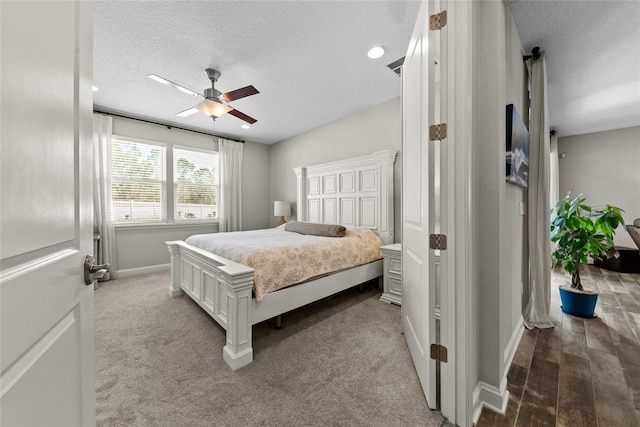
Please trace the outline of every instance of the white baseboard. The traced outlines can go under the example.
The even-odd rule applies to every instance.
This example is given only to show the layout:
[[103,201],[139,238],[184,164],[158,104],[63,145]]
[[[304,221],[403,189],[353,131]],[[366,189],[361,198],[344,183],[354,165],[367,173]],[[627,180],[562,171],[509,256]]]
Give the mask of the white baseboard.
[[505,349],[503,359],[505,370],[505,379],[508,372],[518,347],[524,332],[524,321],[522,316],[520,316],[509,340]]
[[477,384],[473,392],[473,424],[477,423],[483,408],[485,407],[499,414],[503,415],[505,414],[509,398],[509,392],[507,389],[507,380],[505,375],[499,389],[482,381]]
[[157,265],[135,268],[120,270],[115,271],[115,278],[125,278],[143,275],[153,273],[164,272],[170,270],[170,264],[160,264],[162,265]]
[[524,331],[523,317],[520,316],[503,353],[504,372],[501,380],[499,389],[482,381],[477,384],[473,392],[473,421],[474,425],[478,420],[484,406],[502,415],[505,413],[509,397],[509,393],[507,389],[507,376],[512,362]]

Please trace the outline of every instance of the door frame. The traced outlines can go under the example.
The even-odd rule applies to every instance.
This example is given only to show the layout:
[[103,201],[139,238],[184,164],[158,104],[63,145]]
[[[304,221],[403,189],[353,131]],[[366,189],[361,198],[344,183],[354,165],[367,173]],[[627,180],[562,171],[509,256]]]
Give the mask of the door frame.
[[473,198],[472,173],[474,149],[472,142],[473,57],[472,46],[473,22],[473,2],[441,0],[441,9],[447,10],[448,29],[446,50],[447,58],[446,82],[447,100],[447,141],[440,152],[446,168],[446,187],[441,190],[447,194],[441,217],[441,232],[448,235],[448,249],[441,254],[442,283],[441,290],[441,318],[440,322],[441,344],[448,348],[449,362],[441,364],[441,412],[450,422],[462,426],[471,426],[473,422],[473,392],[477,375],[477,345],[473,319],[477,319],[473,255],[475,242],[473,224]]

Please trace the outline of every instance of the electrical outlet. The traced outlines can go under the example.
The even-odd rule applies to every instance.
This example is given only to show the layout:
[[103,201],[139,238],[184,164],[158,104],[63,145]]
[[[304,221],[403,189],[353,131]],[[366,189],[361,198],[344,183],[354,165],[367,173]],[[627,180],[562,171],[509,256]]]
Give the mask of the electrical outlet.
[[519,211],[520,215],[524,216],[525,215],[526,203],[522,201],[522,202],[519,203]]

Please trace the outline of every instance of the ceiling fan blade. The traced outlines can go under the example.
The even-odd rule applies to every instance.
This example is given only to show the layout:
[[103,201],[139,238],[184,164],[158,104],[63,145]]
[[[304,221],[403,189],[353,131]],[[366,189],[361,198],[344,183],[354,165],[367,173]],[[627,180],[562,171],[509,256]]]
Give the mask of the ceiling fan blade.
[[192,90],[171,81],[161,77],[154,74],[148,74],[147,77],[157,82],[167,85],[172,86],[182,92],[192,96],[197,96],[202,97],[202,95]]
[[259,92],[254,86],[250,85],[245,87],[232,91],[222,94],[222,98],[225,102],[229,102],[259,93]]
[[250,124],[254,124],[257,120],[241,112],[236,109],[232,109],[227,113],[234,116]]
[[199,111],[197,108],[193,107],[175,114],[177,116],[182,117],[186,117],[199,112]]

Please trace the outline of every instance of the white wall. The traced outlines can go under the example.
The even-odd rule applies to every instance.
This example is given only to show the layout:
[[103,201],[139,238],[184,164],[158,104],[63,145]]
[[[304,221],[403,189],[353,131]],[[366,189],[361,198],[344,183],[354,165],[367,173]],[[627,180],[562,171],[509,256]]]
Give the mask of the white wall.
[[[401,207],[401,106],[400,97],[364,111],[272,145],[270,154],[271,176],[270,183],[271,205],[273,200],[284,200],[292,203],[292,218],[296,218],[295,205],[296,199],[296,178],[293,170],[295,167],[313,165],[372,153],[381,150],[390,149],[398,152],[394,168],[394,193],[395,201],[394,218],[395,238],[396,242],[401,241],[400,211]],[[272,226],[278,222],[274,216],[271,220]],[[402,82],[398,79],[399,87]]]
[[[518,325],[522,317],[522,309],[529,298],[523,299],[523,290],[528,291],[528,246],[526,206],[528,191],[520,187],[504,182],[505,188],[505,227],[509,231],[504,237],[503,246],[507,248],[504,269],[507,273],[505,288],[505,300],[502,306],[507,308],[505,315],[508,326],[501,331],[501,342],[506,346],[514,331],[513,328]],[[522,59],[523,54],[521,40],[509,8],[505,10],[505,49],[506,73],[506,104],[513,103],[522,118],[525,125],[529,127],[528,71],[526,65]],[[512,350],[505,347],[505,351]],[[521,215],[521,206],[524,210]]]
[[522,304],[521,299],[522,285],[526,280],[526,237],[525,216],[520,215],[520,203],[526,199],[526,190],[505,182],[505,163],[506,105],[513,103],[527,125],[528,119],[527,75],[522,58],[521,42],[509,10],[502,2],[474,2],[473,67],[474,71],[473,92],[473,128],[474,162],[472,166],[474,198],[472,204],[475,235],[474,256],[477,308],[478,399],[500,410],[506,395],[506,378],[512,353],[515,348],[521,327]]
[[[122,226],[116,226],[116,273],[127,274],[141,273],[168,266],[169,254],[164,242],[171,240],[183,240],[191,234],[218,232],[217,224],[205,223],[203,224],[174,224]],[[243,207],[243,229],[265,228],[269,226],[269,146],[246,141],[243,154]],[[177,145],[217,150],[217,143],[212,136],[132,120],[114,117],[113,122],[113,135],[165,143],[167,146]]]
[[[559,160],[559,177],[560,197],[564,197],[570,190],[573,196],[582,193],[587,197],[587,203],[593,206],[613,205],[623,209],[625,222],[629,224],[635,219],[640,217],[640,126],[624,129],[558,138],[558,150],[561,156]],[[620,227],[616,231],[615,244],[619,246],[635,248],[635,244],[627,232]]]

